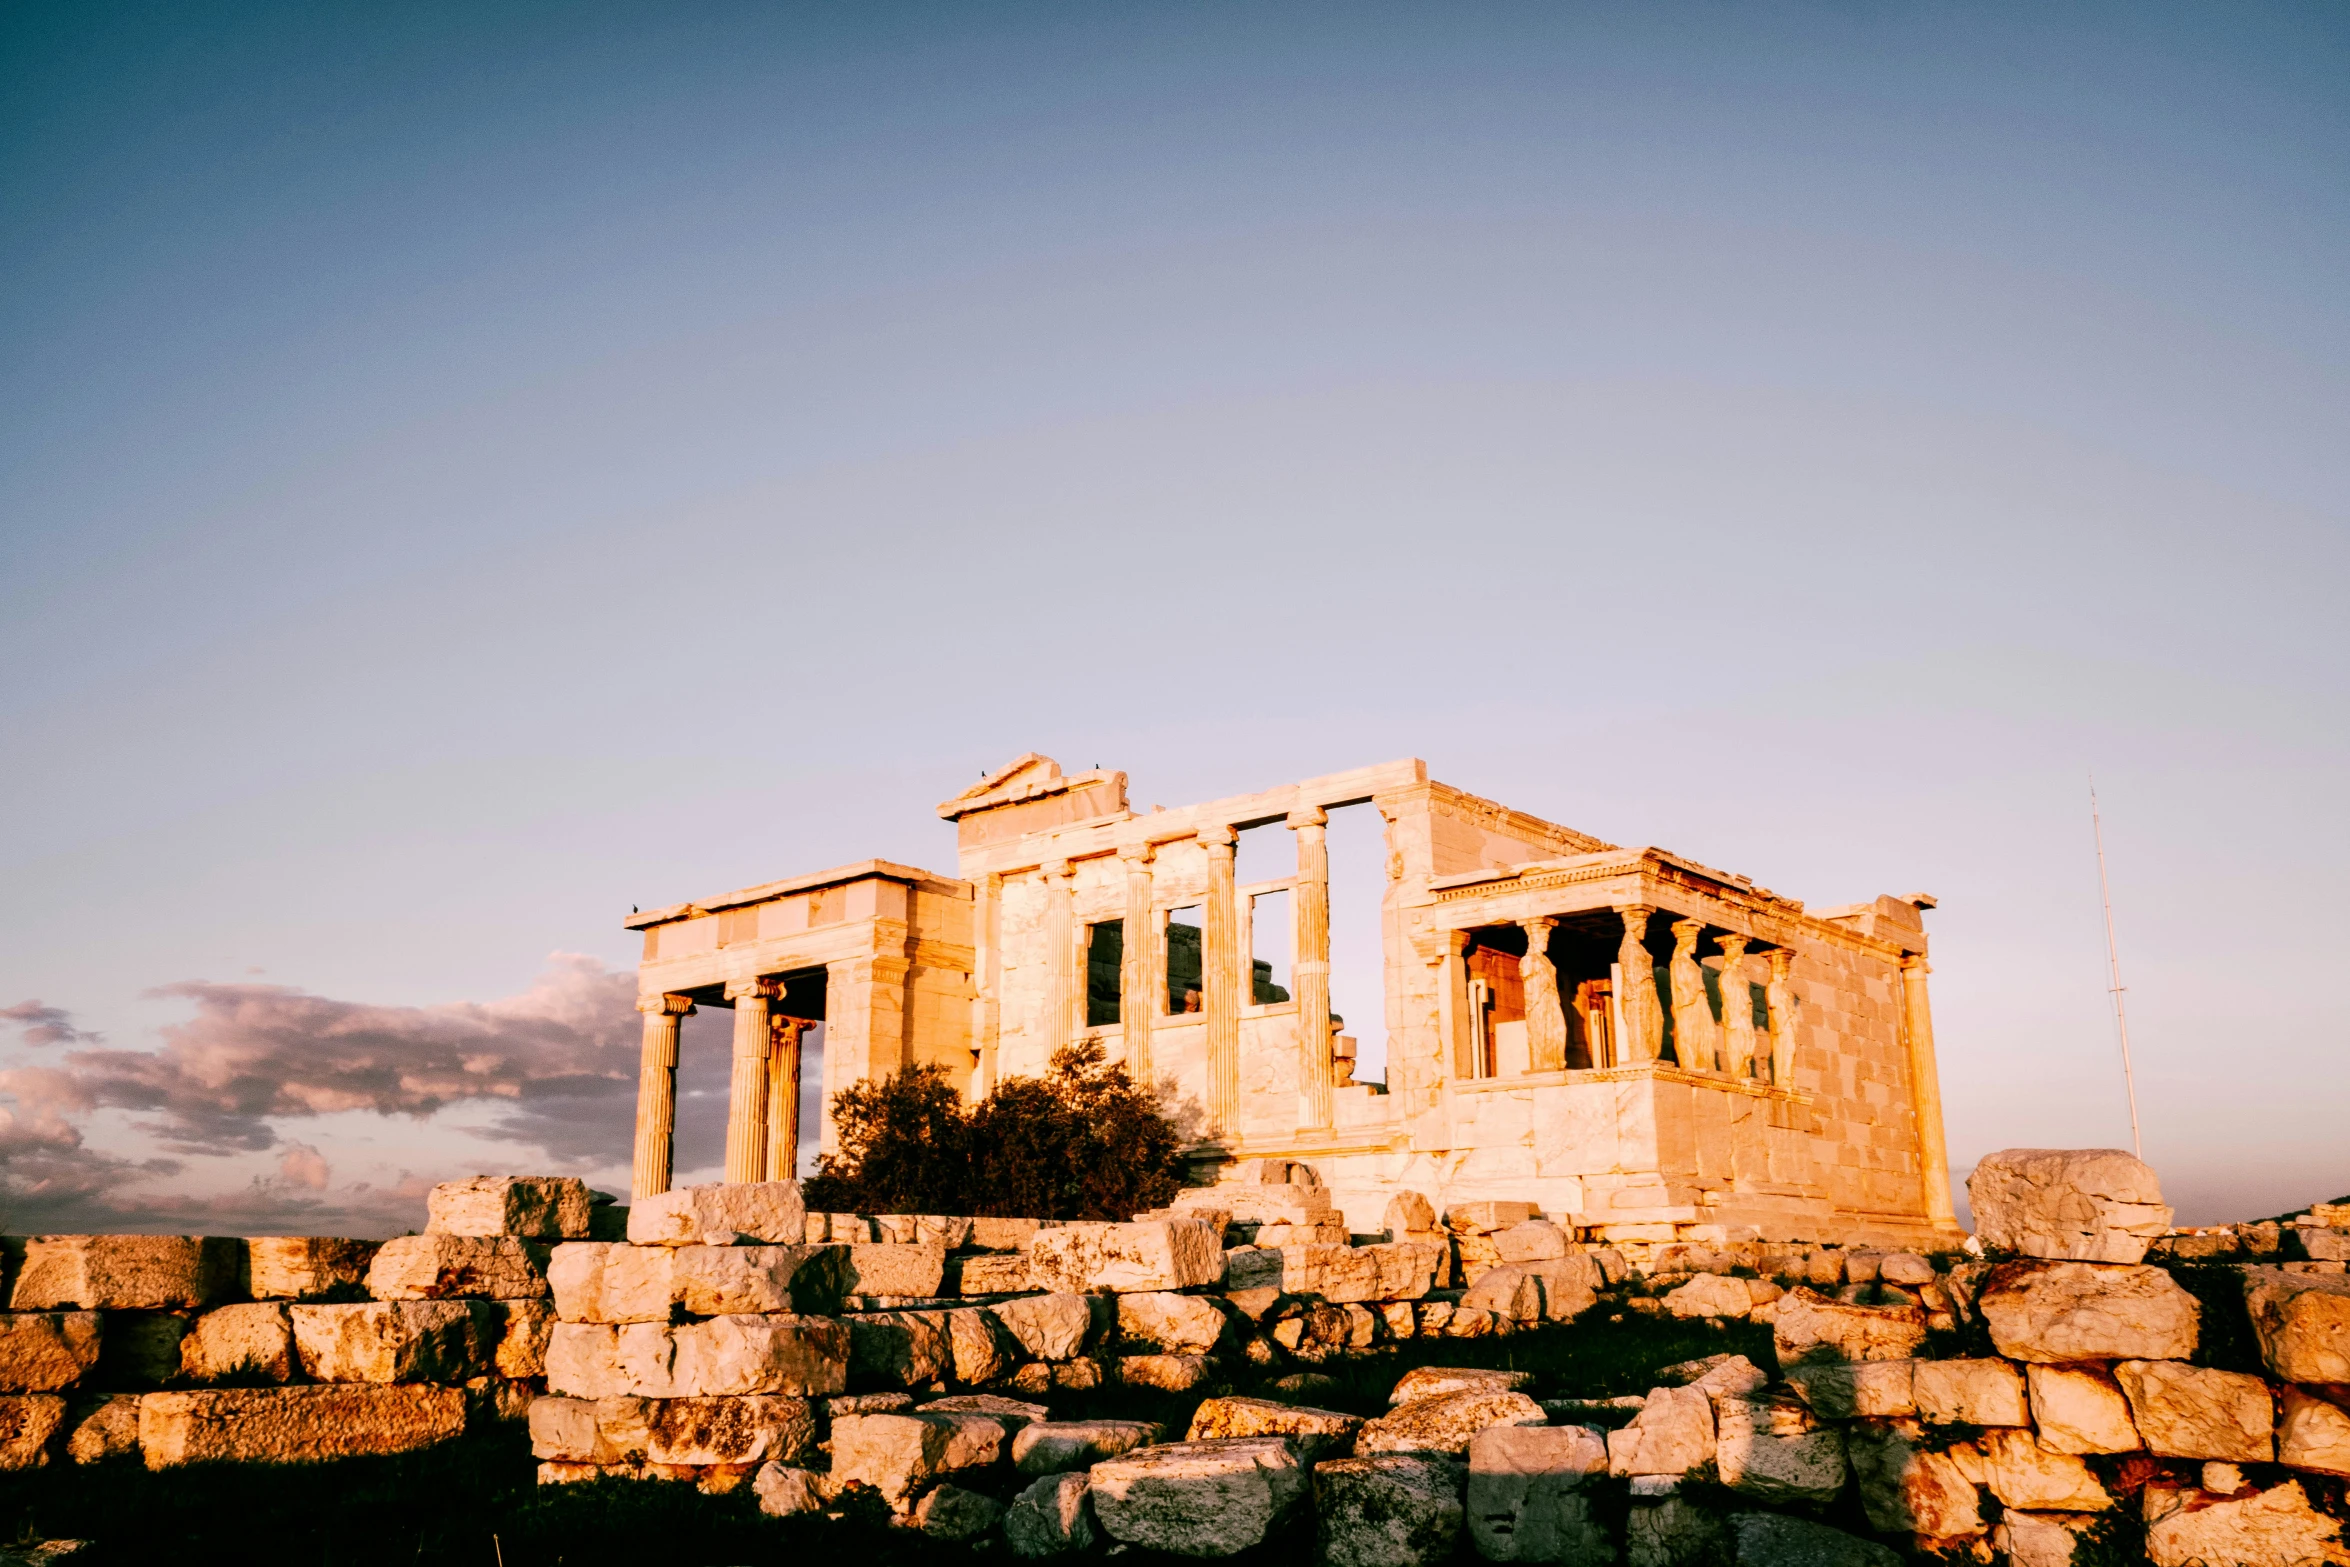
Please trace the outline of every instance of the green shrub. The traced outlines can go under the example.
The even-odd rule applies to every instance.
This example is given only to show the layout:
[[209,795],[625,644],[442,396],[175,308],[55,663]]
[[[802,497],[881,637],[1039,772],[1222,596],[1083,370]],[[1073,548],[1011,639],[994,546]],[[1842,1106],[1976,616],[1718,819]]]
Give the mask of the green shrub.
[[1178,1134],[1150,1093],[1133,1085],[1122,1067],[1109,1065],[1098,1040],[1058,1050],[1042,1078],[1004,1078],[983,1101],[966,1108],[938,1066],[917,1066],[840,1091],[832,1100],[840,1151],[822,1157],[805,1190],[809,1207],[832,1212],[923,1213],[1117,1220],[1166,1204],[1180,1186],[1183,1165]]

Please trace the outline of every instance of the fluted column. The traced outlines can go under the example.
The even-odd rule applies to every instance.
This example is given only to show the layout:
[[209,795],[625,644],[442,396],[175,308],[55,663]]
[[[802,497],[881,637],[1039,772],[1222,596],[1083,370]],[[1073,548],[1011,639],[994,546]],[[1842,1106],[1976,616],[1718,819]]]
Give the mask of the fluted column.
[[1070,864],[1066,859],[1046,863],[1040,870],[1046,898],[1045,934],[1049,950],[1049,996],[1045,1014],[1047,1060],[1074,1039],[1078,1019],[1077,1009],[1083,1005],[1084,985],[1073,976],[1082,972],[1075,951],[1073,888]]
[[1795,1003],[1790,978],[1792,953],[1786,948],[1774,948],[1766,955],[1769,966],[1766,996],[1771,1042],[1771,1081],[1776,1088],[1791,1089],[1794,1083],[1795,1025]]
[[1127,1075],[1136,1085],[1147,1088],[1154,1083],[1151,1043],[1155,1015],[1165,1007],[1163,967],[1154,962],[1157,946],[1153,924],[1152,847],[1146,843],[1123,851],[1121,860],[1125,870],[1126,892],[1123,919],[1120,1016]]
[[795,1180],[799,1131],[801,1028],[800,1020],[779,1015],[771,1017],[766,1099],[767,1121],[765,1156],[767,1181]]
[[1527,939],[1527,951],[1518,964],[1523,988],[1530,1072],[1565,1070],[1568,1031],[1554,966],[1546,952],[1550,935],[1558,922],[1555,918],[1539,917],[1519,921]]
[[677,1069],[681,1019],[695,1010],[692,1000],[679,994],[641,995],[636,1006],[643,1015],[640,1075],[631,1187],[633,1196],[640,1198],[668,1192],[672,1178]]
[[1926,1219],[1940,1227],[1956,1223],[1950,1191],[1947,1151],[1927,985],[1930,969],[1923,955],[1911,953],[1902,960],[1905,1035],[1920,1166],[1921,1195]]
[[1670,926],[1675,944],[1668,963],[1674,1045],[1678,1064],[1685,1069],[1712,1071],[1718,1069],[1718,1029],[1705,992],[1702,967],[1695,958],[1695,946],[1705,926],[1699,919],[1682,919]]
[[1722,1069],[1734,1078],[1745,1079],[1753,1076],[1756,1036],[1753,1025],[1751,988],[1745,972],[1746,937],[1727,933],[1718,939],[1723,958],[1718,981],[1721,1004],[1721,1045]]
[[732,1183],[751,1183],[766,1180],[767,1100],[771,1002],[778,988],[772,980],[757,978],[727,983],[725,996],[734,1003],[734,1018],[730,1105],[725,1151],[725,1181]]
[[1662,1058],[1663,1013],[1655,982],[1653,961],[1645,945],[1645,932],[1653,910],[1634,905],[1617,909],[1624,928],[1619,947],[1618,968],[1620,982],[1618,1004],[1623,1026],[1620,1048],[1625,1065],[1653,1062]]
[[1230,1144],[1239,1140],[1237,1069],[1243,955],[1239,952],[1234,833],[1228,826],[1203,829],[1197,838],[1207,857],[1208,871],[1202,935],[1202,1006],[1208,1067],[1209,1113],[1214,1130]]
[[1318,808],[1292,813],[1287,823],[1296,835],[1297,873],[1293,888],[1294,933],[1293,986],[1299,1055],[1300,1123],[1304,1129],[1327,1129],[1333,1124],[1335,1082],[1331,1044],[1329,969],[1327,814]]

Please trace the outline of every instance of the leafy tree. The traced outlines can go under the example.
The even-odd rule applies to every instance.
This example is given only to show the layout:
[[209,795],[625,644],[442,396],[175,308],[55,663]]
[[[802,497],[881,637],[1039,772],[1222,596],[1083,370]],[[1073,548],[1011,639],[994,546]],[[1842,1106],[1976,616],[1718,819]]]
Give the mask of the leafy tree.
[[822,1157],[806,1191],[810,1206],[824,1211],[907,1212],[1120,1220],[1167,1203],[1183,1182],[1179,1136],[1150,1093],[1134,1086],[1122,1067],[1109,1065],[1098,1040],[1058,1050],[1042,1078],[1007,1077],[982,1101],[966,1110],[937,1066],[917,1066],[839,1092],[832,1100],[841,1150]]

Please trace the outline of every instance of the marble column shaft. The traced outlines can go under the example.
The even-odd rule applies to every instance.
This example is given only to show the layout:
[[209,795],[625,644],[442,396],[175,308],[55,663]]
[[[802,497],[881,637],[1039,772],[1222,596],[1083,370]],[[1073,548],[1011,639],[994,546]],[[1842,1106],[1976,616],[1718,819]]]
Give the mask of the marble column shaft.
[[1051,1003],[1047,1009],[1047,1059],[1071,1042],[1081,1022],[1085,998],[1083,965],[1075,946],[1073,878],[1068,860],[1056,860],[1042,867],[1041,878],[1046,900],[1044,929],[1049,950]]
[[1519,921],[1527,939],[1527,951],[1518,964],[1524,997],[1529,1072],[1545,1072],[1565,1070],[1568,1030],[1554,965],[1547,954],[1549,937],[1557,922],[1554,918],[1540,917]]
[[733,1042],[729,1114],[725,1151],[724,1179],[731,1183],[751,1183],[766,1180],[767,1102],[770,1042],[770,1005],[777,987],[769,979],[729,982],[724,993],[734,1004]]
[[1239,949],[1234,835],[1228,826],[1202,830],[1198,840],[1207,855],[1208,869],[1202,936],[1202,1005],[1208,1066],[1209,1114],[1213,1129],[1231,1146],[1239,1141],[1237,1066],[1243,956]]
[[1940,1226],[1955,1225],[1938,1070],[1927,989],[1928,964],[1922,954],[1910,954],[1902,960],[1905,1036],[1919,1158],[1922,1206],[1928,1221]]
[[643,1015],[640,1075],[631,1189],[634,1197],[656,1196],[669,1190],[672,1181],[676,1085],[681,1019],[695,1010],[692,1001],[681,995],[663,994],[639,997],[637,1008]]
[[1299,1058],[1300,1126],[1313,1131],[1333,1126],[1335,1077],[1331,1046],[1329,966],[1327,815],[1319,809],[1292,813],[1287,822],[1296,836],[1297,874],[1293,889],[1295,947],[1292,968]]
[[766,1180],[777,1181],[795,1179],[799,1133],[801,1030],[798,1020],[776,1017],[771,1019],[771,1044],[768,1061],[766,1156]]
[[1166,1006],[1162,967],[1154,961],[1158,945],[1152,924],[1153,910],[1152,850],[1147,843],[1122,855],[1125,872],[1125,904],[1123,913],[1120,1016],[1126,1068],[1131,1081],[1146,1088],[1154,1083],[1151,1043],[1155,1015]]

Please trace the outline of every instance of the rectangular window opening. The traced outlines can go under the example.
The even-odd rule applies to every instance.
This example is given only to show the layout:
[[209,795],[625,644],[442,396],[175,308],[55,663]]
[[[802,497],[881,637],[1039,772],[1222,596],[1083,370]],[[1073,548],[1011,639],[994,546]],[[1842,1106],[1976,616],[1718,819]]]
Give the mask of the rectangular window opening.
[[1290,979],[1294,941],[1291,894],[1286,890],[1253,895],[1250,900],[1251,1005],[1285,1004],[1292,998],[1285,982]]
[[1193,905],[1166,911],[1164,928],[1165,952],[1165,1009],[1169,1016],[1200,1013],[1204,1008],[1203,957],[1203,906]]
[[1123,919],[1090,924],[1087,928],[1086,963],[1086,1026],[1091,1029],[1119,1024],[1124,941]]

